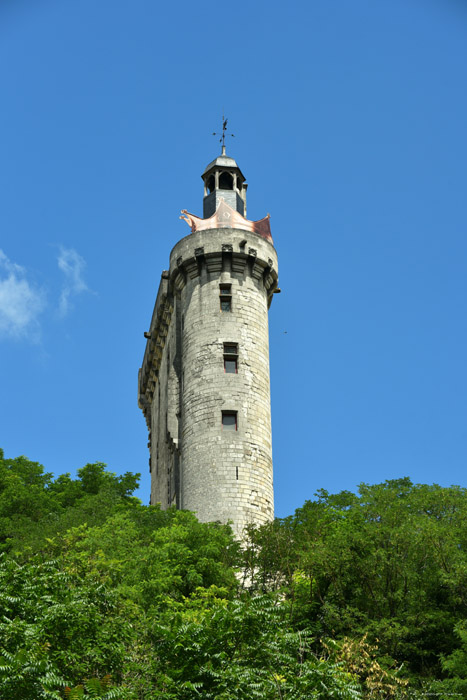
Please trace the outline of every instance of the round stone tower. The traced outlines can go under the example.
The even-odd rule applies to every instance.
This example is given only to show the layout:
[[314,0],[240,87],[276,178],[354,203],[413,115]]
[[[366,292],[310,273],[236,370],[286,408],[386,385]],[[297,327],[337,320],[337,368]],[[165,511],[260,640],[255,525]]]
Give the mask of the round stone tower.
[[272,242],[268,217],[256,222],[246,220],[246,183],[238,164],[224,153],[207,166],[202,176],[204,183],[203,219],[183,211],[183,217],[191,227],[191,233],[177,243],[171,252],[169,271],[163,273],[150,330],[145,334],[148,340],[139,382],[139,403],[145,414],[150,432],[150,467],[152,474],[151,502],[195,511],[201,521],[230,521],[238,537],[248,523],[264,523],[274,517],[270,406],[268,309],[277,286],[277,255]]

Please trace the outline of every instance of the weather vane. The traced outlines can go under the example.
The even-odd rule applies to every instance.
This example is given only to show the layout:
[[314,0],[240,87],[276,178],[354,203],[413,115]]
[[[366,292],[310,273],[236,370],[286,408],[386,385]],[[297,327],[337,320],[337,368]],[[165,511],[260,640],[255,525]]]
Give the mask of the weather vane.
[[229,136],[234,137],[236,136],[232,133],[227,133],[227,127],[228,119],[226,119],[223,113],[222,120],[222,134],[219,132],[213,132],[212,136],[213,135],[216,136],[220,136],[219,142],[222,144],[222,155],[225,155],[225,136],[231,135]]

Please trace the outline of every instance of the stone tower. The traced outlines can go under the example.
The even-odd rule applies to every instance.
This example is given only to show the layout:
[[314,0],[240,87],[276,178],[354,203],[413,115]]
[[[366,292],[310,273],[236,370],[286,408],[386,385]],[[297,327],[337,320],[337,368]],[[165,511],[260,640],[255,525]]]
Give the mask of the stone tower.
[[260,524],[274,518],[271,435],[268,321],[268,310],[274,292],[278,291],[277,256],[270,232],[269,215],[260,221],[246,220],[246,181],[235,160],[224,152],[207,166],[202,176],[204,184],[203,219],[182,210],[182,218],[191,226],[191,233],[179,241],[171,251],[169,271],[163,271],[149,330],[143,363],[139,373],[139,406],[143,410],[149,430],[151,485],[151,504],[160,503],[163,509],[172,506],[195,511],[200,521],[231,521],[235,533],[241,537],[244,526],[251,522]]

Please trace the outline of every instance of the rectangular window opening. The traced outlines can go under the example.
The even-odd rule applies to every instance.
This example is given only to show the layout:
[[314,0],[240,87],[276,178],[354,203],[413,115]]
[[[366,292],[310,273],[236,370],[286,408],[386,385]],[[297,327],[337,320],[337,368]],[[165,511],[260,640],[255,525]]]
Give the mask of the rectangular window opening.
[[224,346],[224,354],[231,355],[237,355],[238,353],[238,347],[236,343],[224,343],[223,348]]
[[238,373],[238,348],[237,344],[231,343],[224,343],[224,373]]
[[231,312],[232,307],[231,284],[219,284],[220,302],[220,308],[221,312]]
[[226,431],[233,431],[231,432],[237,431],[237,412],[229,411],[222,411],[222,429]]
[[235,357],[230,357],[224,356],[224,372],[227,373],[231,373],[235,374],[238,373],[237,364],[237,358]]

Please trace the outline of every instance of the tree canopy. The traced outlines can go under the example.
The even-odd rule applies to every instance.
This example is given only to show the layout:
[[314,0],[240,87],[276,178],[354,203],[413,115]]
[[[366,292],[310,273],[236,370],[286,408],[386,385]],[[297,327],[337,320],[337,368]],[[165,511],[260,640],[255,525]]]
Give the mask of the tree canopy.
[[260,527],[251,527],[240,546],[228,525],[199,523],[193,513],[143,505],[134,496],[139,474],[114,475],[102,463],[86,464],[74,479],[67,473],[54,479],[41,465],[24,457],[6,459],[0,450],[0,697],[4,700],[74,699],[79,698],[190,700],[338,698],[420,698],[431,692],[442,698],[467,696],[467,501],[465,488],[413,484],[406,478],[373,485],[361,484],[357,492],[319,493],[290,516]]

